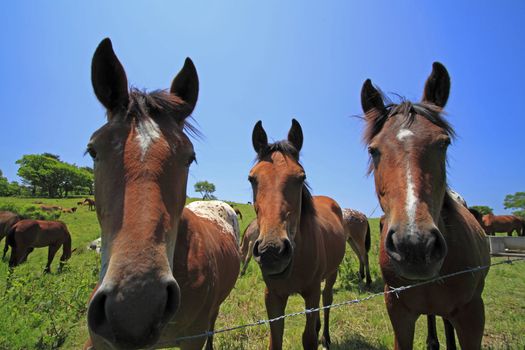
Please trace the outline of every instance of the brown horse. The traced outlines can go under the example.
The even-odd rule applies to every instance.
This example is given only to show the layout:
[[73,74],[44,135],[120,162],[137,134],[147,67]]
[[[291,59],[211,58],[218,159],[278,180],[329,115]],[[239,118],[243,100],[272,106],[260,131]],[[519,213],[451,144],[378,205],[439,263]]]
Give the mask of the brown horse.
[[368,254],[371,245],[370,228],[366,215],[356,210],[350,209],[342,209],[345,231],[348,243],[359,259],[359,275],[362,281],[364,279],[366,274],[366,285],[369,286],[371,282]]
[[[7,211],[0,211],[0,241],[5,237],[6,237],[8,233],[11,228],[16,222],[20,221],[21,218],[15,213]],[[9,246],[6,238],[6,240],[3,252],[2,260],[4,260],[9,247]]]
[[35,248],[39,248],[48,246],[48,261],[44,271],[50,273],[50,267],[55,255],[61,246],[63,246],[63,253],[60,259],[59,272],[65,263],[71,256],[71,236],[66,226],[63,222],[55,221],[31,220],[25,219],[17,222],[10,230],[7,237],[7,242],[11,248],[11,255],[9,263],[9,267],[14,267],[26,260],[28,255]]
[[491,213],[489,214],[483,215],[482,219],[484,231],[489,235],[495,235],[495,233],[500,232],[507,233],[508,236],[512,236],[514,230],[518,234],[516,235],[521,236],[525,235],[525,229],[524,221],[520,218],[514,215],[494,215]]
[[82,203],[82,205],[88,205],[90,211],[91,210],[95,210],[96,205],[95,200],[89,198],[85,198],[85,199]]
[[[102,233],[101,270],[98,284],[90,300],[87,318],[90,337],[84,348],[105,349],[132,349],[177,346],[183,349],[201,349],[206,341],[206,337],[187,340],[176,339],[213,330],[220,306],[233,287],[239,273],[238,223],[234,212],[228,205],[214,203],[206,209],[184,209],[189,168],[195,157],[193,146],[184,130],[193,130],[186,120],[196,105],[198,90],[198,79],[196,69],[188,57],[181,71],[174,79],[170,91],[156,91],[149,93],[133,89],[129,91],[125,71],[114,53],[110,39],[104,39],[95,51],[92,63],[92,81],[95,94],[107,111],[107,123],[92,135],[87,151],[94,160],[96,210]],[[208,337],[207,349],[212,349],[212,337]]]
[[[491,263],[486,238],[482,229],[468,209],[451,198],[447,191],[446,174],[446,150],[455,132],[441,114],[449,95],[450,79],[444,66],[436,62],[425,86],[422,102],[418,103],[405,102],[385,105],[381,94],[368,79],[363,85],[361,100],[367,125],[364,139],[368,146],[371,157],[371,170],[374,174],[377,195],[385,216],[380,245],[380,265],[385,285],[384,290],[434,278],[438,276]],[[457,333],[461,347],[465,349],[480,349],[484,326],[484,307],[481,295],[488,270],[478,272],[452,277],[439,284],[432,284],[404,291],[397,296],[389,293],[385,297],[386,305],[394,331],[396,349],[412,349],[415,322],[421,314],[438,315],[450,321]]]
[[[318,307],[321,295],[321,280],[327,280],[322,295],[324,305],[332,304],[333,297],[333,286],[336,280],[338,267],[344,255],[346,241],[343,225],[341,208],[333,199],[322,196],[312,197],[305,182],[306,176],[305,171],[299,162],[299,155],[303,142],[303,136],[300,124],[294,118],[287,140],[269,144],[260,120],[254,127],[252,138],[254,148],[257,153],[257,162],[250,172],[249,179],[253,189],[254,208],[257,214],[257,224],[259,228],[259,235],[253,246],[253,256],[260,266],[266,286],[265,301],[268,317],[273,318],[283,315],[290,294],[298,293],[302,296],[308,309]],[[318,345],[318,333],[321,325],[318,311],[307,315],[302,340],[304,349],[316,349]],[[281,349],[284,329],[284,319],[271,323],[270,349]],[[329,309],[325,309],[324,315],[323,346],[328,347],[330,343],[329,328]]]
[[247,227],[244,232],[240,247],[242,266],[240,276],[244,275],[253,254],[253,246],[259,235],[259,233],[256,219],[254,219]]
[[476,220],[480,225],[480,226],[484,228],[483,219],[483,214],[477,210],[473,208],[468,208],[469,212],[474,216]]

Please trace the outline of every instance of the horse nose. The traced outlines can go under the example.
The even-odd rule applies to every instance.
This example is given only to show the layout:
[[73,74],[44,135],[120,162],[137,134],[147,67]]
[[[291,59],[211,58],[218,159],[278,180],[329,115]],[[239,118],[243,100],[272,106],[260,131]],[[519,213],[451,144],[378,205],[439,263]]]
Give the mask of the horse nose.
[[97,291],[90,303],[88,310],[88,325],[91,331],[106,339],[120,348],[131,349],[137,349],[150,346],[158,340],[161,331],[168,321],[172,319],[180,305],[180,289],[173,277],[153,283],[147,283],[147,289],[141,290],[133,287],[113,288],[104,288]]
[[257,239],[253,247],[253,255],[256,259],[260,259],[264,255],[268,255],[277,258],[285,259],[289,258],[292,254],[293,250],[291,242],[288,238],[284,238],[279,242],[268,242],[261,247],[262,239]]
[[413,265],[420,264],[434,264],[441,261],[447,255],[447,245],[441,233],[435,226],[427,230],[421,230],[411,233],[401,232],[395,227],[391,227],[388,231],[385,240],[385,248],[388,256],[396,262],[401,263],[405,262]]

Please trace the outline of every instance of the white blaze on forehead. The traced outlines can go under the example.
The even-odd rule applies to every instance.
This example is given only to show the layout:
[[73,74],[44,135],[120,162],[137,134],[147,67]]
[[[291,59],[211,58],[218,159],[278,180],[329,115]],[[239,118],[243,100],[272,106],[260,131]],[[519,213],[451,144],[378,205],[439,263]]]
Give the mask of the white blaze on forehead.
[[416,221],[415,223],[416,211],[417,198],[415,192],[414,185],[410,168],[409,164],[407,164],[407,175],[406,198],[406,203],[405,203],[408,221],[408,228],[407,233],[410,234],[415,232],[416,228]]
[[397,135],[397,139],[400,141],[402,141],[406,138],[413,136],[414,134],[413,132],[407,129],[400,129]]
[[224,202],[216,200],[211,201],[195,201],[185,206],[198,216],[212,221],[218,225],[222,230],[234,236],[237,243],[239,243],[240,231],[237,215],[231,206]]
[[142,155],[141,160],[143,160],[145,155],[152,143],[160,137],[160,130],[158,125],[153,119],[149,118],[144,118],[138,121],[136,128],[137,134],[136,138],[139,143],[141,149]]

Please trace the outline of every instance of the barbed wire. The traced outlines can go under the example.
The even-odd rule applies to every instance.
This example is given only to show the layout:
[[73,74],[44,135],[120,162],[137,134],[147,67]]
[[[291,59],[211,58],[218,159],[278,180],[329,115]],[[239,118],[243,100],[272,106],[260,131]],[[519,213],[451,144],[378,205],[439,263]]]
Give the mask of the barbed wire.
[[286,318],[309,314],[314,312],[318,312],[326,309],[337,308],[348,305],[358,304],[380,296],[391,294],[395,294],[399,299],[399,294],[403,291],[430,284],[437,282],[441,282],[445,279],[468,273],[473,273],[479,271],[488,269],[494,266],[506,264],[511,264],[518,261],[525,261],[525,258],[520,258],[510,259],[509,259],[483,266],[479,266],[437,277],[433,279],[405,286],[397,287],[390,287],[390,290],[381,292],[374,293],[366,297],[358,299],[358,298],[324,306],[282,315],[271,319],[263,319],[249,323],[220,329],[190,336],[185,336],[175,339],[175,342],[179,342],[199,338],[212,336],[216,334],[224,333],[246,328],[254,327],[275,322]]

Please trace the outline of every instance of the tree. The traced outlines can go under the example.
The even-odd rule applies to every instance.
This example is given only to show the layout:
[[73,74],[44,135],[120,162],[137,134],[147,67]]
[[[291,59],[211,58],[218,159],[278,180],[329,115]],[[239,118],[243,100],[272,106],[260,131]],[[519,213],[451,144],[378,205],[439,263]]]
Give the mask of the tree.
[[194,187],[195,191],[200,193],[203,197],[203,199],[213,199],[215,198],[212,194],[216,189],[214,184],[207,181],[200,181],[196,183],[195,183]]
[[37,155],[25,155],[15,163],[20,164],[18,174],[22,179],[23,183],[31,188],[31,194],[34,196],[38,194],[44,194],[50,197],[67,196],[73,191],[80,193],[91,193],[93,186],[93,175],[89,168],[80,169],[75,165],[60,161],[58,156],[47,153]]
[[507,209],[520,209],[515,211],[512,214],[525,218],[525,192],[516,192],[515,194],[511,195],[510,194],[505,197],[504,202],[504,208]]
[[487,206],[471,206],[471,208],[476,210],[480,212],[483,215],[489,214],[493,213],[493,209]]

